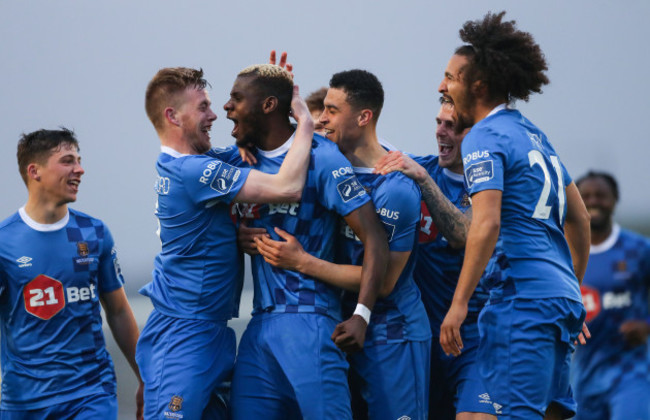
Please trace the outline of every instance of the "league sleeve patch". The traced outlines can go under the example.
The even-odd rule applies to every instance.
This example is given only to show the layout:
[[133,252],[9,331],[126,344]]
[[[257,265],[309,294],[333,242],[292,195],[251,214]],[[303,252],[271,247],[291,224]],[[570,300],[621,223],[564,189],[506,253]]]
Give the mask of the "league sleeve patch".
[[387,239],[389,243],[393,240],[394,232],[395,234],[396,226],[393,224],[387,223],[386,221],[382,220],[381,220],[384,225],[384,229],[385,229],[387,235]]
[[365,190],[356,177],[350,177],[343,181],[337,185],[337,189],[343,201],[346,203],[355,198],[366,194]]
[[241,174],[241,170],[226,164],[220,161],[216,160],[208,163],[205,167],[199,180],[200,183],[206,184],[210,181],[210,187],[214,190],[223,195],[228,193]]
[[476,184],[489,181],[494,177],[493,164],[493,160],[489,160],[470,165],[465,170],[465,175],[468,187],[468,188],[472,188]]

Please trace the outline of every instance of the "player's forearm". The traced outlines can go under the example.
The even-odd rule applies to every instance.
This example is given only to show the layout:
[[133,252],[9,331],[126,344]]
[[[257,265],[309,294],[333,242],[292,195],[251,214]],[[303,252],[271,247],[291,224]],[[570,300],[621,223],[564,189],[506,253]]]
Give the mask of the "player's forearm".
[[276,176],[274,188],[286,191],[287,193],[297,195],[296,202],[300,199],[306,178],[307,170],[310,157],[314,127],[313,121],[309,118],[302,121],[299,121],[294,135],[294,140]]
[[469,231],[467,245],[465,249],[465,255],[463,264],[453,299],[456,302],[467,305],[494,251],[498,238],[500,227],[499,221],[487,221],[480,224],[473,224]]
[[140,382],[141,380],[139,370],[135,358],[135,351],[139,333],[138,327],[130,307],[127,306],[115,312],[107,315],[107,322],[114,338],[120,349],[137,377]]
[[364,305],[371,311],[382,290],[384,280],[386,274],[389,257],[389,251],[385,235],[376,235],[368,235],[364,242],[364,254],[358,302]]
[[433,179],[428,175],[418,182],[422,193],[422,197],[437,228],[448,241],[451,246],[455,248],[463,248],[465,245],[469,228],[471,222],[469,217],[462,212],[452,203],[447,199]]
[[567,212],[564,229],[566,239],[571,253],[575,274],[581,285],[586,270],[589,254],[591,241],[590,234],[590,217],[577,188],[573,182],[566,188],[567,202]]
[[296,270],[304,274],[311,276],[331,285],[353,292],[360,292],[362,266],[337,264],[326,261],[305,253],[307,256],[302,259]]

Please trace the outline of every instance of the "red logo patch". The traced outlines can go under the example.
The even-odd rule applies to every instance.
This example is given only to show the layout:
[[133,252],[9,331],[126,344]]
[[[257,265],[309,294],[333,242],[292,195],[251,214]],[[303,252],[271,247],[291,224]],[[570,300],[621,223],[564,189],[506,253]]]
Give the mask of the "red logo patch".
[[581,285],[581,292],[582,296],[583,304],[587,313],[585,321],[589,322],[595,318],[600,313],[601,309],[601,303],[600,296],[598,290],[585,285]]
[[420,224],[419,239],[419,243],[426,243],[434,241],[438,234],[438,230],[436,225],[433,222],[432,218],[428,209],[424,201],[421,201],[421,215]]
[[48,320],[58,313],[58,312],[65,307],[65,302],[64,291],[62,283],[45,275],[41,274],[25,285],[23,289],[24,302],[26,311],[31,314],[41,319]]

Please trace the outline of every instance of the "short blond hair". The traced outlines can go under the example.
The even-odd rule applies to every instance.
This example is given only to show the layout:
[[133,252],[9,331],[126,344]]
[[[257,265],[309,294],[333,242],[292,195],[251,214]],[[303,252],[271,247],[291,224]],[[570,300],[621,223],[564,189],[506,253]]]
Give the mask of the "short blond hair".
[[240,71],[237,77],[251,77],[257,93],[264,98],[271,96],[278,98],[278,110],[284,114],[288,115],[291,107],[291,102],[293,94],[293,80],[291,74],[286,70],[280,66],[269,64],[255,64],[247,67]]

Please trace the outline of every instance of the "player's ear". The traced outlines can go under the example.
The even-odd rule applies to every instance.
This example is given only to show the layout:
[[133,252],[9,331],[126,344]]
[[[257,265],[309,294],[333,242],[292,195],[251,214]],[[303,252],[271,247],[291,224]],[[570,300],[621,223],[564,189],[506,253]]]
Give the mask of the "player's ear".
[[372,110],[368,109],[363,109],[357,118],[358,124],[358,126],[363,126],[367,125],[371,122],[373,118],[373,114]]
[[165,118],[169,123],[173,125],[177,126],[181,125],[177,117],[177,113],[175,109],[171,107],[167,107],[166,109],[165,107],[164,114]]
[[40,166],[39,164],[35,163],[31,163],[27,166],[26,171],[28,179],[34,180],[36,181],[40,181],[41,177],[39,172]]
[[273,96],[268,96],[270,97],[265,98],[262,104],[262,109],[265,114],[268,114],[272,112],[277,109],[278,103],[278,98]]

